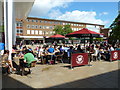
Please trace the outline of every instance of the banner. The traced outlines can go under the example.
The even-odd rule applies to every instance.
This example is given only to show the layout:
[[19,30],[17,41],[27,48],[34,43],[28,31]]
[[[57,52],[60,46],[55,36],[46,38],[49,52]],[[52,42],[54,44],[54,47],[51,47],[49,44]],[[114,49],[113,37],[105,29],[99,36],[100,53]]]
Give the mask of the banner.
[[118,60],[120,60],[120,49],[118,52]]
[[71,59],[71,66],[74,67],[74,66],[87,65],[88,63],[88,53],[74,53],[76,54],[72,54]]
[[114,61],[115,60],[119,60],[120,56],[120,55],[119,51],[111,51],[110,58],[110,60]]

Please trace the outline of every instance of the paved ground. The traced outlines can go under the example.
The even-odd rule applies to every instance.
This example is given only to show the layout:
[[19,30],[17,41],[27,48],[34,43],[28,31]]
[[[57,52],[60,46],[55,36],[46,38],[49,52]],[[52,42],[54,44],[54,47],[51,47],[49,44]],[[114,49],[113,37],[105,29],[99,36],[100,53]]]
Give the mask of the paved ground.
[[72,70],[68,68],[69,64],[64,64],[60,63],[55,65],[41,65],[39,64],[35,66],[37,67],[32,68],[32,73],[31,75],[23,76],[15,74],[12,74],[8,76],[3,76],[2,82],[3,84],[3,88],[118,88],[118,61],[111,62],[103,61],[97,61],[95,62],[91,62],[91,65],[93,66],[86,66],[76,67]]

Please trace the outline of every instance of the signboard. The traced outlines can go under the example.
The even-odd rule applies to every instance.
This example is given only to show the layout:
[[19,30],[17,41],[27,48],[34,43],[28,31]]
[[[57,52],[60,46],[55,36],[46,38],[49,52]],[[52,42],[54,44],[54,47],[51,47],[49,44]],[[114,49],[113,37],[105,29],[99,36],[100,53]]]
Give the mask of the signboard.
[[120,49],[118,52],[118,60],[120,60]]
[[71,66],[74,67],[74,66],[87,65],[88,63],[88,53],[74,53],[76,54],[72,54],[71,59]]
[[111,54],[110,58],[113,62],[113,60],[118,60],[120,56],[120,55],[119,51],[111,51]]

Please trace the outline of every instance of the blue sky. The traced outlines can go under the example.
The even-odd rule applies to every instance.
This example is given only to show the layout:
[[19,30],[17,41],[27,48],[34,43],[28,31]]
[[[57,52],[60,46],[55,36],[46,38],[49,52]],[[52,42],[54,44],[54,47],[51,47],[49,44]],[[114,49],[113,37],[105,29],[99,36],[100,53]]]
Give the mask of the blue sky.
[[105,25],[106,28],[110,26],[110,25],[117,16],[118,14],[118,2],[74,2],[74,0],[69,0],[68,2],[64,2],[64,0],[59,0],[55,1],[51,0],[43,0],[43,2],[38,2],[40,1],[36,0],[29,16],[34,17],[47,18],[51,19],[55,19],[71,21],[82,22],[89,23],[100,24]]

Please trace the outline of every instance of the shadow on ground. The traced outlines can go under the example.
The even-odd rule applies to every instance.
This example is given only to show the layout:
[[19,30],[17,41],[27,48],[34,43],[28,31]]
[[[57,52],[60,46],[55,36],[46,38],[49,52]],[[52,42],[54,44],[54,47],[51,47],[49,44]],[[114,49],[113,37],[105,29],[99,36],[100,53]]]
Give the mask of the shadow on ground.
[[50,87],[48,88],[113,88],[114,90],[117,89],[118,90],[120,87],[119,83],[120,75],[118,74],[119,70],[115,70],[117,71],[114,71],[102,74],[88,78],[83,79],[74,81],[72,82],[70,82],[58,85]]
[[[110,72],[95,76],[88,78],[83,79],[74,81],[72,82],[65,83],[63,84],[50,87],[48,88],[114,88],[114,90],[119,88],[118,82],[120,77],[120,75],[118,75],[118,70]],[[3,74],[2,79],[2,88],[4,89],[11,88],[9,89],[17,88],[21,89],[23,88],[31,90],[35,90],[35,89],[29,86],[24,84],[24,83],[18,81],[8,76],[4,76]],[[47,88],[43,88],[41,89],[45,89]]]
[[33,88],[29,86],[24,84],[24,83],[18,81],[6,75],[2,75],[2,88],[3,90],[14,89],[18,88],[25,89],[23,88],[31,90],[36,90],[34,89]]

